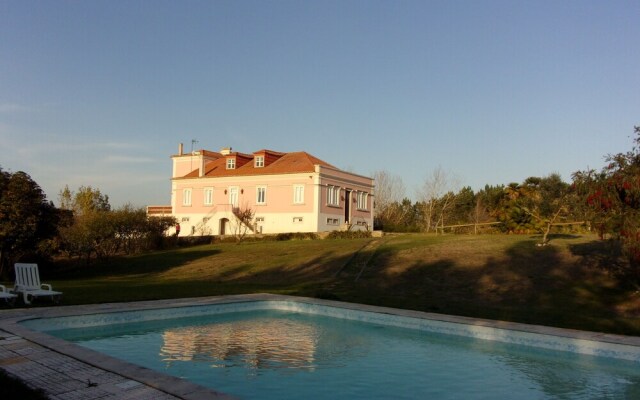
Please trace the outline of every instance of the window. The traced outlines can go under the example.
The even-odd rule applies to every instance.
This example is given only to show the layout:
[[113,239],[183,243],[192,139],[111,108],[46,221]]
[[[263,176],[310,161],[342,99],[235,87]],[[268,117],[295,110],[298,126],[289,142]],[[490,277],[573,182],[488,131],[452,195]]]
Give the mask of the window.
[[368,193],[364,192],[358,192],[357,195],[357,208],[361,210],[367,210],[367,205]]
[[293,217],[293,223],[302,223],[303,221],[303,217]]
[[233,207],[237,207],[238,205],[238,187],[230,187],[229,190],[229,205],[230,203]]
[[338,218],[327,218],[327,224],[330,225],[339,225],[340,221]]
[[304,202],[304,185],[294,185],[293,190],[294,188],[294,198],[293,200],[294,204],[303,204]]
[[256,156],[254,166],[257,168],[264,167],[264,156]]
[[212,205],[213,203],[213,188],[205,188],[204,191],[204,205]]
[[255,219],[256,223],[259,223],[264,222],[264,217],[256,217]]
[[192,189],[190,188],[186,189],[183,189],[183,206],[191,206],[192,202]]
[[262,186],[263,187],[257,187],[256,190],[256,204],[262,204],[262,205],[266,204],[266,187]]
[[184,222],[189,222],[190,218],[188,217],[182,217],[181,221]]
[[236,162],[235,158],[227,158],[226,163],[226,169],[235,169]]
[[331,185],[327,185],[327,204],[330,205],[335,206],[339,206],[340,204],[339,200],[341,199],[339,198],[340,192],[340,187]]

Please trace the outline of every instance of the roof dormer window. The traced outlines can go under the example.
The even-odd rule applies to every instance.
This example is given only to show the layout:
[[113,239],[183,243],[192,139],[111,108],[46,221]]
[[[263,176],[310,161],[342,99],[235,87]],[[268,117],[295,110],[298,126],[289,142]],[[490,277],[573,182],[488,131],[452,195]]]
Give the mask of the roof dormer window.
[[254,165],[257,169],[258,168],[264,167],[264,156],[255,156]]
[[227,158],[226,163],[226,169],[235,169],[236,165],[236,161],[235,158]]

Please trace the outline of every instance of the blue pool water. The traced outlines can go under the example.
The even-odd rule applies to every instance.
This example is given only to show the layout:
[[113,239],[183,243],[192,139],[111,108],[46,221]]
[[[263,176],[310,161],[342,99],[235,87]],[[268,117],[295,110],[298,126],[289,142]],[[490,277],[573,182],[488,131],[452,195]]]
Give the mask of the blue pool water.
[[184,313],[168,319],[166,311],[162,319],[129,322],[135,315],[121,318],[117,324],[83,323],[77,316],[48,328],[41,328],[51,334],[112,356],[243,398],[276,399],[595,399],[640,399],[640,370],[638,362],[444,334],[389,325],[279,309],[249,309],[238,312]]

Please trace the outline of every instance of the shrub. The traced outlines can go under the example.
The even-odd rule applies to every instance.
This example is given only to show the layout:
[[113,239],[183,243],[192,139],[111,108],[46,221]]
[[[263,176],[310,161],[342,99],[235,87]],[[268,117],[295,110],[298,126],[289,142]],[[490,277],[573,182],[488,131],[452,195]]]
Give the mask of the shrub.
[[371,238],[372,236],[370,231],[331,231],[327,237],[329,239],[348,239],[367,238]]
[[280,233],[274,236],[274,240],[278,241],[299,240],[315,240],[319,238],[317,234],[312,232],[291,232],[287,233]]

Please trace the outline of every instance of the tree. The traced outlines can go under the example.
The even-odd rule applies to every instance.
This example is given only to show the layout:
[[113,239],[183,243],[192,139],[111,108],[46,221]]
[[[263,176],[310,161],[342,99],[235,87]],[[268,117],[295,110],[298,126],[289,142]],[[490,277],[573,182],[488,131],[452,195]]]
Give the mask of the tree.
[[129,254],[137,252],[148,247],[150,243],[161,244],[158,238],[150,239],[150,236],[159,234],[155,230],[162,226],[155,221],[152,225],[148,220],[145,210],[141,208],[137,209],[127,204],[116,210],[111,209],[108,196],[89,186],[81,186],[76,193],[71,191],[67,185],[59,194],[61,207],[74,213],[72,223],[62,227],[60,231],[64,249],[69,255],[84,259],[88,265],[94,255],[97,259],[105,259],[120,253]]
[[145,246],[145,238],[149,233],[149,220],[144,209],[140,208],[136,208],[129,204],[127,204],[110,213],[114,224],[115,237],[118,243],[118,249],[123,251],[126,254],[132,254],[137,252]]
[[73,192],[69,188],[67,184],[64,189],[60,191],[59,198],[62,209],[70,210],[73,211],[76,216],[81,216],[92,212],[109,211],[111,208],[108,195],[102,194],[99,189],[94,189],[90,186],[80,186],[77,192]]
[[386,226],[397,226],[402,223],[403,215],[403,208],[399,207],[405,195],[405,187],[401,177],[390,174],[388,171],[382,170],[374,173],[375,190],[374,205],[374,225],[379,228],[383,228]]
[[477,193],[477,197],[480,201],[482,205],[491,216],[495,217],[498,215],[503,200],[506,195],[505,186],[503,185],[484,185],[486,186]]
[[636,281],[640,281],[640,126],[634,126],[635,137],[634,144],[631,151],[610,155],[605,158],[607,165],[598,172],[594,170],[581,171],[574,173],[574,185],[578,193],[582,196],[584,203],[589,211],[589,217],[592,223],[599,231],[602,237],[606,234],[610,234],[612,239],[620,244],[628,260],[630,273],[634,275]]
[[27,174],[21,171],[11,173],[4,171],[0,168],[0,277],[6,271],[8,267],[28,253],[37,253],[40,243],[55,236],[58,217],[56,210],[52,203],[46,200],[46,196],[37,183]]
[[236,207],[233,209],[233,213],[236,218],[234,229],[234,234],[238,242],[238,243],[242,241],[249,231],[249,230],[253,230],[253,221],[255,213],[248,205],[241,207]]
[[165,216],[161,217],[147,217],[147,236],[145,237],[147,249],[160,249],[164,247],[166,234],[169,229],[176,226],[177,222],[176,218],[171,216]]
[[455,200],[451,210],[451,219],[450,224],[465,224],[472,220],[473,211],[476,205],[476,195],[469,185],[459,190],[455,195]]
[[496,211],[496,217],[502,224],[504,231],[511,233],[519,233],[523,231],[526,231],[531,228],[530,224],[532,217],[522,209],[521,202],[524,192],[518,183],[511,183],[504,188],[504,194]]
[[405,198],[400,202],[394,202],[389,205],[384,221],[379,224],[378,226],[389,232],[416,232],[420,230],[420,221],[422,220],[418,203],[413,204],[409,198]]
[[483,199],[480,195],[475,195],[475,205],[473,209],[470,214],[470,218],[474,226],[474,234],[478,234],[479,225],[482,223],[488,222],[491,220],[491,216],[488,210],[486,205],[484,204]]
[[454,191],[456,190],[457,183],[451,178],[450,174],[445,171],[439,165],[425,180],[422,189],[421,196],[424,200],[423,212],[424,222],[423,226],[425,231],[436,229],[438,225],[443,226],[446,213],[453,204],[455,199]]
[[71,191],[67,185],[59,194],[59,198],[62,209],[72,212],[73,216],[72,223],[59,229],[62,243],[62,249],[72,256],[76,256],[84,260],[88,265],[93,255],[99,258],[106,258],[116,253],[119,249],[118,242],[115,238],[116,234],[115,222],[109,213],[111,209],[108,196],[101,193],[99,189],[95,189],[90,186],[80,186],[77,192]]
[[524,194],[522,209],[534,218],[537,223],[535,226],[543,235],[540,245],[544,246],[548,244],[548,236],[552,226],[561,217],[567,214],[569,210],[568,205],[569,185],[562,180],[559,174],[555,173],[543,178],[531,177],[526,180],[523,186]]
[[548,236],[554,223],[569,213],[568,201],[569,191],[569,185],[563,181],[558,174],[551,174],[545,178],[535,177],[529,177],[521,184],[512,183],[505,188],[505,196],[502,200],[502,205],[498,214],[498,219],[505,224],[506,229],[511,232],[515,231],[526,232],[538,232],[543,235],[540,245],[548,244]]

